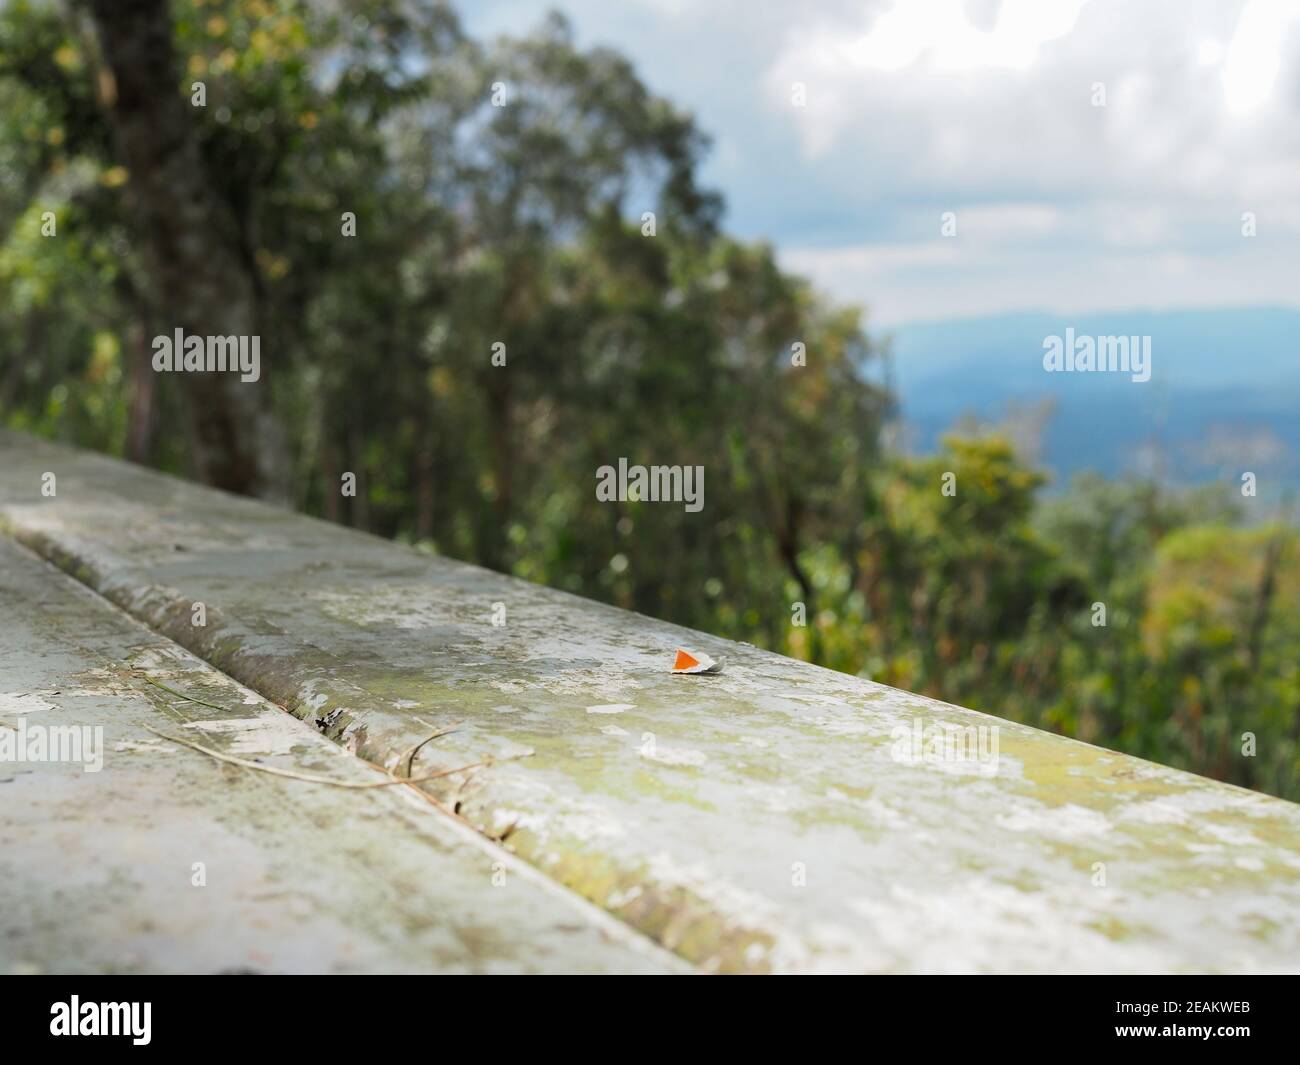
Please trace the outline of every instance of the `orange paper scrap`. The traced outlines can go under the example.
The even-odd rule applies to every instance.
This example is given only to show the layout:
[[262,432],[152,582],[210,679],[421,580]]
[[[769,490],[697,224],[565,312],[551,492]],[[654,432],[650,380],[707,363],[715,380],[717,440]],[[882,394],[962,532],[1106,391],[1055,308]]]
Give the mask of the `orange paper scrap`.
[[671,672],[678,674],[697,674],[722,672],[722,663],[714,660],[706,654],[695,652],[689,652],[679,648],[676,653],[676,659]]

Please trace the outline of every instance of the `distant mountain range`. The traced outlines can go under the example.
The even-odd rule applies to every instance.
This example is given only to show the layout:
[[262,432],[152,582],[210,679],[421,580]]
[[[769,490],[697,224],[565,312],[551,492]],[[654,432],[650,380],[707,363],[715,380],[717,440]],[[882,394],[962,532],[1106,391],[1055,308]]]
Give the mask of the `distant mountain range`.
[[[1054,472],[1058,485],[1086,468],[1112,476],[1128,472],[1156,473],[1172,483],[1197,483],[1220,477],[1236,480],[1247,469],[1274,485],[1300,486],[1300,311],[1272,308],[1162,312],[1129,311],[1070,316],[1030,313],[910,324],[890,329],[892,383],[900,401],[907,445],[918,452],[932,451],[940,437],[967,417],[986,424],[1012,419],[1022,435],[1041,439],[1040,461]],[[1065,337],[1068,327],[1079,337],[1151,337],[1151,380],[1134,382],[1127,372],[1047,372],[1043,365],[1045,337]],[[1054,408],[1036,435],[1031,426],[1045,414],[1045,404]]]

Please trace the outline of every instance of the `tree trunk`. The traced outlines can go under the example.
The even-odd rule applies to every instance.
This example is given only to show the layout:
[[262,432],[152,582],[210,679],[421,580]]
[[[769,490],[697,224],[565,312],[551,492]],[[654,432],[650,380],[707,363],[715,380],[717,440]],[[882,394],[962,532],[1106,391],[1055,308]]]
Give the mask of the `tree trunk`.
[[487,376],[486,406],[490,439],[490,457],[495,493],[493,508],[495,519],[487,533],[487,538],[481,549],[481,564],[488,568],[503,572],[507,571],[507,532],[513,509],[513,484],[514,462],[512,381],[504,375],[510,371],[498,367]]
[[[128,169],[139,240],[144,245],[159,314],[170,329],[182,328],[187,336],[256,335],[253,279],[239,254],[235,220],[210,179],[200,151],[198,124],[202,117],[181,96],[167,0],[91,0],[91,8],[104,55],[113,74],[107,108],[122,160]],[[273,434],[263,399],[266,365],[258,382],[242,382],[237,372],[187,373],[178,376],[187,405],[196,470],[203,481],[237,493],[284,499],[286,495],[273,453]]]
[[808,640],[809,661],[820,662],[820,642],[816,619],[816,607],[812,582],[800,564],[798,558],[800,550],[800,528],[802,521],[803,506],[797,499],[789,497],[785,509],[784,522],[777,536],[778,552],[798,586],[803,599]]
[[1264,635],[1276,589],[1276,578],[1284,543],[1284,528],[1280,525],[1267,542],[1260,579],[1251,614],[1246,645],[1248,668],[1253,675],[1259,668]]
[[418,540],[432,540],[436,538],[435,512],[436,488],[436,446],[431,425],[417,426],[417,437],[421,442],[416,458],[416,495],[417,505],[415,534]]
[[125,454],[130,461],[146,465],[152,463],[156,428],[156,413],[154,400],[156,384],[151,362],[151,347],[143,318],[135,318],[127,328],[128,398],[128,418]]

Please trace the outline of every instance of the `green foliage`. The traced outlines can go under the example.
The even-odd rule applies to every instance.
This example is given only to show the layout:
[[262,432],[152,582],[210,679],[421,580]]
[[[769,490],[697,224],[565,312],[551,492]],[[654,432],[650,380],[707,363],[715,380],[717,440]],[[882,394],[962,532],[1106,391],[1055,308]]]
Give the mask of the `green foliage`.
[[[690,117],[649,91],[621,55],[579,48],[558,16],[524,36],[473,42],[445,4],[352,0],[346,3],[186,0],[172,5],[180,96],[204,84],[207,106],[192,108],[206,169],[230,211],[257,299],[265,378],[302,509],[420,546],[949,700],[1296,798],[1300,565],[1294,529],[1246,527],[1221,494],[1174,495],[1148,483],[1082,478],[1058,499],[1042,499],[1043,480],[1001,436],[953,437],[931,458],[893,454],[880,444],[891,401],[867,376],[878,354],[855,309],[835,307],[779,268],[770,248],[733,241],[720,232],[721,200],[695,180],[707,142]],[[129,223],[134,184],[111,135],[112,80],[83,6],[14,0],[0,10],[0,408],[6,423],[183,472],[192,470],[184,408],[174,382],[149,370],[149,340],[168,325],[142,260],[148,240]],[[596,501],[595,470],[622,457],[630,463],[704,466],[706,510],[694,515],[678,504]],[[339,493],[344,473],[357,475],[356,498]],[[1257,755],[1242,756],[1242,733],[1255,733]],[[58,236],[42,235],[44,213],[53,212]],[[344,212],[356,217],[356,237],[342,235]],[[494,345],[505,344],[506,367],[492,365]],[[1106,626],[1094,625],[1094,602],[1106,605]],[[642,233],[644,213],[655,214],[655,236]]]

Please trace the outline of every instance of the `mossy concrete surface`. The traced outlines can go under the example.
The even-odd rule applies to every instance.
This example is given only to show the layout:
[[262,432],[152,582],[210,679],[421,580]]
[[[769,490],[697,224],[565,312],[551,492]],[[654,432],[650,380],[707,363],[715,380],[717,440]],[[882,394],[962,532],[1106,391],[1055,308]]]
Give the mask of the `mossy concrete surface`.
[[[418,775],[492,758],[492,765],[422,784],[453,815],[706,971],[1239,971],[1300,969],[1300,806],[1253,793],[529,584],[97,456],[0,433],[0,526],[115,604],[372,763]],[[922,735],[925,752],[942,727],[997,729],[997,757],[974,762],[908,757],[899,736]],[[722,675],[681,677],[669,673],[677,645],[726,660]],[[454,725],[457,730],[409,754],[431,732]],[[41,496],[43,473],[56,474],[57,496]],[[204,605],[206,625],[194,625],[196,602]]]
[[[0,722],[0,744],[24,735],[24,761],[0,760],[0,973],[523,972],[665,972],[682,968],[680,961],[441,814],[409,785],[351,790],[222,763],[163,737],[175,736],[266,767],[356,784],[388,779],[301,722],[136,622],[14,543],[0,539]],[[80,742],[40,746],[57,729]]]

